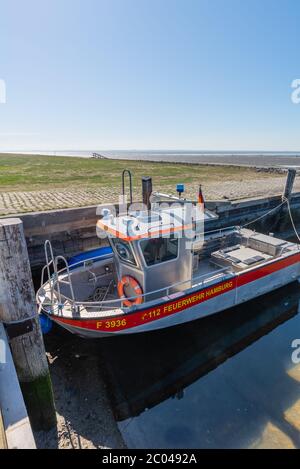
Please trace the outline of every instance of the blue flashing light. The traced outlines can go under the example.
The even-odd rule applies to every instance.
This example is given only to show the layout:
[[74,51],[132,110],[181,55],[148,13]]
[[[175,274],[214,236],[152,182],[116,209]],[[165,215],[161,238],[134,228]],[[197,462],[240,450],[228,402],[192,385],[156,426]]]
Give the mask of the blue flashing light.
[[184,184],[177,184],[176,189],[178,193],[178,194],[182,194],[185,190]]

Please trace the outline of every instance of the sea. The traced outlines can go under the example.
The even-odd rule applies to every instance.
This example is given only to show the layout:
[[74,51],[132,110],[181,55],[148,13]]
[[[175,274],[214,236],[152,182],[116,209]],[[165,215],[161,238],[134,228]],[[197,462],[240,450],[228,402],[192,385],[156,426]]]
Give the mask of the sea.
[[114,159],[142,160],[153,161],[161,161],[178,163],[236,165],[271,167],[300,167],[300,152],[282,151],[278,152],[264,151],[215,151],[195,150],[193,151],[187,150],[90,150],[56,150],[42,151],[38,150],[22,152],[19,151],[15,153],[78,157],[89,158],[95,153],[104,157]]

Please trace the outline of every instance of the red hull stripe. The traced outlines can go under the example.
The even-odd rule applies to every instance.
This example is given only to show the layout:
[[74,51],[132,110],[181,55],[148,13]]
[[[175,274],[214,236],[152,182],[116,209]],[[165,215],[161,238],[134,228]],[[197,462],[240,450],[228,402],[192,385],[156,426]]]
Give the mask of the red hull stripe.
[[281,260],[275,261],[271,263],[264,265],[261,267],[252,271],[239,275],[237,281],[237,288],[251,282],[259,279],[280,270],[290,266],[300,261],[300,253],[297,253]]
[[300,261],[300,253],[291,256],[287,258],[270,263],[252,271],[241,274],[233,278],[216,284],[204,289],[197,291],[185,296],[180,296],[173,300],[162,303],[154,307],[139,311],[130,313],[126,315],[122,314],[113,318],[85,319],[69,319],[55,316],[54,320],[60,323],[64,323],[73,326],[94,331],[114,332],[142,325],[180,312],[186,309],[211,299],[222,294],[266,276],[292,265]]

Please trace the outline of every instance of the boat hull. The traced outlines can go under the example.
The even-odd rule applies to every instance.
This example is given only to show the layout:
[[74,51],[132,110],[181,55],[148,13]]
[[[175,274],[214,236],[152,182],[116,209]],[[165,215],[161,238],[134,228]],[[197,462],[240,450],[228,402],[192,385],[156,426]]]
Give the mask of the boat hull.
[[54,321],[71,332],[87,338],[108,337],[115,335],[145,332],[174,326],[214,314],[255,298],[299,279],[300,275],[300,253],[296,253],[245,272],[233,274],[220,282],[195,288],[188,292],[182,292],[174,298],[168,297],[162,298],[146,308],[142,305],[134,311],[111,318],[92,318],[86,319],[68,318],[50,315]]

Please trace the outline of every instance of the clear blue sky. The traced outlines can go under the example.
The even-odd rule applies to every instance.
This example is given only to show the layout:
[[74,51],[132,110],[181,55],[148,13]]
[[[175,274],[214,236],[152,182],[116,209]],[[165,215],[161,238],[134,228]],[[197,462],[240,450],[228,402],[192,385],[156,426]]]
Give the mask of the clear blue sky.
[[300,106],[291,102],[291,82],[300,76],[300,2],[296,0],[6,0],[0,0],[0,78],[6,82],[7,104],[0,104],[0,150],[61,149],[131,149],[286,150],[300,150]]

